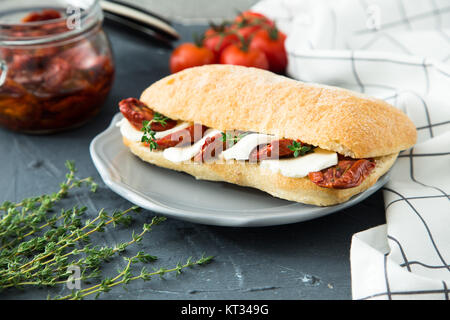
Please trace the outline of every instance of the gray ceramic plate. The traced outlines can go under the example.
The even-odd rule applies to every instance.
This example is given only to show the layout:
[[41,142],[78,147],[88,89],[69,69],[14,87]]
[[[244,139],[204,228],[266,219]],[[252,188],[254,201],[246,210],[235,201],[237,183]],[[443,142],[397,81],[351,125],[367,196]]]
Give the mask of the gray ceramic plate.
[[119,113],[113,119],[110,127],[100,134],[91,142],[90,149],[91,157],[103,180],[112,190],[131,202],[143,208],[175,218],[203,224],[226,226],[267,226],[293,223],[317,218],[335,212],[353,205],[365,199],[384,185],[389,179],[388,174],[384,175],[373,187],[342,204],[328,207],[320,207],[291,202],[273,197],[268,194],[255,189],[241,187],[226,183],[195,180],[192,176],[162,168],[146,163],[130,153],[128,149],[123,145],[119,130],[115,125],[123,116]]

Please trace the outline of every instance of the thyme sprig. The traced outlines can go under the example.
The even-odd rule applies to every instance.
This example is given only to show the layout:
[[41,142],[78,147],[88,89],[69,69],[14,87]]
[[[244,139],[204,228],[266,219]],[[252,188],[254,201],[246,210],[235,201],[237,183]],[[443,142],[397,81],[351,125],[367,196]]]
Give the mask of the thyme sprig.
[[152,120],[149,121],[144,119],[143,124],[141,131],[144,133],[141,139],[141,142],[144,142],[149,144],[150,151],[151,150],[157,149],[158,145],[156,141],[155,135],[156,133],[151,127],[153,123],[159,123],[163,126],[166,126],[168,118],[160,114],[155,112]]
[[230,132],[225,132],[227,133],[222,132],[222,140],[223,142],[227,142],[228,146],[226,147],[230,147],[234,145],[238,142],[249,133],[247,132],[241,132],[234,131]]
[[132,281],[140,279],[147,281],[153,276],[173,272],[178,274],[185,268],[204,264],[211,261],[212,257],[203,257],[194,261],[190,259],[185,263],[168,269],[160,268],[149,272],[144,266],[138,274],[133,274],[131,267],[139,263],[149,263],[155,261],[157,257],[140,251],[132,257],[124,257],[128,266],[117,272],[116,276],[103,278],[101,270],[103,264],[126,252],[127,248],[142,241],[145,234],[151,231],[153,227],[164,221],[165,217],[154,217],[151,222],[143,225],[142,230],[138,233],[133,232],[129,241],[110,246],[92,246],[92,236],[105,231],[108,227],[129,226],[132,222],[131,213],[140,211],[138,207],[134,206],[122,211],[116,211],[110,214],[102,208],[92,220],[85,217],[88,208],[75,206],[69,209],[62,209],[59,214],[53,214],[55,205],[68,195],[68,191],[74,188],[88,187],[94,193],[98,186],[91,178],[78,179],[75,175],[76,170],[73,162],[66,162],[69,171],[64,182],[60,184],[60,190],[49,195],[27,198],[17,203],[5,202],[0,206],[0,290],[14,287],[19,288],[64,285],[72,277],[71,267],[77,267],[80,272],[78,278],[72,279],[84,284],[96,280],[97,283],[82,289],[73,290],[69,295],[55,297],[59,299],[81,299],[93,294],[98,295],[120,285],[125,285]]
[[293,141],[291,145],[288,146],[288,148],[292,151],[294,151],[294,157],[304,156],[304,155],[308,153],[313,152],[313,148],[312,146],[304,145],[300,142],[296,141]]
[[74,291],[70,294],[65,296],[58,296],[54,299],[63,300],[78,300],[83,298],[92,294],[96,294],[96,298],[101,292],[109,292],[114,287],[118,285],[127,284],[131,281],[140,279],[144,281],[150,281],[153,276],[158,276],[163,277],[167,273],[175,272],[178,275],[182,273],[182,270],[197,265],[203,265],[208,263],[212,260],[213,256],[203,256],[194,262],[190,256],[184,264],[179,263],[174,267],[168,269],[164,268],[153,268],[154,272],[149,272],[144,266],[138,274],[133,274],[131,270],[132,266],[139,262],[147,263],[145,262],[153,261],[154,257],[147,255],[141,251],[131,258],[125,257],[123,258],[127,261],[127,265],[122,270],[118,270],[117,276],[113,278],[106,278],[101,283],[79,291]]

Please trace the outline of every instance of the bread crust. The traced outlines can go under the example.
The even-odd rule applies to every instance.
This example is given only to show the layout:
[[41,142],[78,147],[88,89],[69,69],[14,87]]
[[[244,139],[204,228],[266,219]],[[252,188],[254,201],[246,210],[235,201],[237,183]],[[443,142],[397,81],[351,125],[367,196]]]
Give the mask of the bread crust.
[[375,158],[376,166],[369,176],[357,187],[345,189],[330,189],[317,186],[307,178],[292,178],[286,177],[278,173],[272,173],[269,169],[261,168],[259,164],[252,164],[248,162],[240,161],[235,161],[219,163],[195,163],[191,160],[180,163],[175,163],[163,158],[163,151],[150,151],[148,147],[139,142],[134,142],[123,137],[123,142],[133,153],[144,161],[158,166],[178,171],[185,172],[200,180],[223,181],[243,186],[256,188],[266,192],[276,197],[292,201],[321,206],[329,206],[347,201],[351,197],[364,191],[371,187],[382,175],[386,173],[396,160],[398,153],[377,158]]
[[411,120],[400,110],[383,101],[344,89],[335,87],[303,83],[259,69],[228,65],[209,65],[187,69],[161,79],[145,90],[140,99],[152,109],[173,119],[200,123],[206,126],[223,131],[236,129],[276,135],[283,138],[300,139],[304,142],[354,158],[378,157],[397,153],[412,146],[416,140],[416,129]]

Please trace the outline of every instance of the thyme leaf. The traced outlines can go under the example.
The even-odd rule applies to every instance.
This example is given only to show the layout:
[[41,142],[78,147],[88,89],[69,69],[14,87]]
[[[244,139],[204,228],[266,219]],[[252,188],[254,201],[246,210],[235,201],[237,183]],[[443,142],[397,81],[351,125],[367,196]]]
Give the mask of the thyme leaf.
[[237,143],[238,142],[244,137],[248,134],[248,132],[238,133],[240,132],[233,131],[231,132],[225,132],[227,133],[222,132],[222,141],[228,143],[228,147],[230,147]]
[[294,151],[294,157],[304,156],[305,154],[313,152],[313,148],[312,146],[304,145],[300,142],[296,141],[293,141],[291,145],[288,146],[288,148],[292,151]]
[[150,151],[157,149],[158,145],[156,141],[155,135],[156,133],[151,127],[153,123],[160,123],[163,127],[166,126],[168,118],[164,116],[159,113],[155,112],[152,120],[149,121],[144,119],[143,124],[141,131],[144,133],[141,139],[141,142],[148,143],[149,145]]
[[[161,267],[151,273],[144,266],[138,274],[134,274],[135,265],[154,263],[158,258],[154,255],[140,251],[136,254],[125,258],[127,265],[111,277],[103,276],[101,269],[104,264],[124,254],[130,246],[138,244],[156,226],[165,221],[165,217],[154,217],[150,222],[143,225],[140,232],[133,232],[128,241],[110,246],[92,245],[94,235],[119,226],[129,226],[133,223],[132,213],[140,211],[137,206],[109,213],[102,208],[92,220],[85,217],[88,208],[75,206],[68,209],[64,208],[58,213],[54,213],[56,204],[62,206],[62,200],[68,196],[70,191],[75,188],[85,188],[95,193],[98,186],[91,177],[80,179],[75,176],[76,170],[74,162],[66,162],[68,173],[58,192],[25,199],[16,203],[7,201],[0,205],[0,291],[10,288],[48,287],[63,286],[70,281],[78,281],[81,288],[72,290],[70,294],[64,296],[48,297],[56,299],[82,299],[91,295],[96,297],[113,289],[117,286],[125,286],[132,281],[138,280],[149,281],[155,275],[162,276],[170,271],[178,275],[185,268],[210,262],[213,258],[203,256],[197,260],[188,259],[187,263],[165,268]],[[79,276],[74,276],[69,270],[73,267],[79,268]]]

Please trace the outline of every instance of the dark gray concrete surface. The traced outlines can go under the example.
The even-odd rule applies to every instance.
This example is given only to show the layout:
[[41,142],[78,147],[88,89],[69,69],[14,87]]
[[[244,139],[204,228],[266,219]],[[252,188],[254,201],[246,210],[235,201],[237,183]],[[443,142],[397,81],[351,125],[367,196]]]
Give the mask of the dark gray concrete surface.
[[124,0],[124,1],[150,10],[177,22],[187,24],[194,24],[207,23],[210,21],[221,22],[223,18],[232,19],[236,14],[236,12],[246,10],[259,1],[257,0],[188,0],[172,0],[168,1],[154,0]]
[[[153,266],[171,266],[191,256],[197,257],[204,253],[215,256],[215,261],[206,266],[190,269],[178,277],[170,275],[163,279],[155,278],[149,282],[135,282],[130,284],[127,291],[117,288],[100,297],[106,299],[351,299],[349,253],[351,238],[354,233],[385,223],[382,193],[378,192],[367,200],[353,207],[319,219],[290,225],[259,228],[231,228],[200,225],[169,219],[144,238],[140,247],[127,251],[126,256],[141,249],[160,258]],[[124,97],[137,96],[149,85],[169,73],[168,64],[170,49],[158,46],[149,39],[108,24],[107,29],[113,46],[117,67],[116,81],[106,105],[96,118],[81,128],[59,134],[44,136],[23,135],[0,129],[0,200],[19,200],[25,197],[56,191],[65,174],[64,163],[66,159],[75,160],[81,176],[92,176],[101,184],[97,194],[78,192],[64,202],[67,207],[79,203],[87,206],[91,215],[103,207],[109,210],[128,208],[131,204],[106,188],[92,163],[89,153],[89,142],[107,127],[112,117],[117,111],[117,102]],[[155,213],[143,210],[132,227],[107,232],[95,240],[96,244],[112,244],[130,239],[132,229],[140,230],[142,223],[148,222]],[[41,289],[9,290],[0,293],[0,299],[45,299],[48,294],[68,294],[66,287],[56,290]],[[104,272],[108,274],[124,264],[123,259],[118,258],[105,265]],[[185,40],[190,38],[194,30],[201,31],[205,27],[184,27],[177,25]]]

